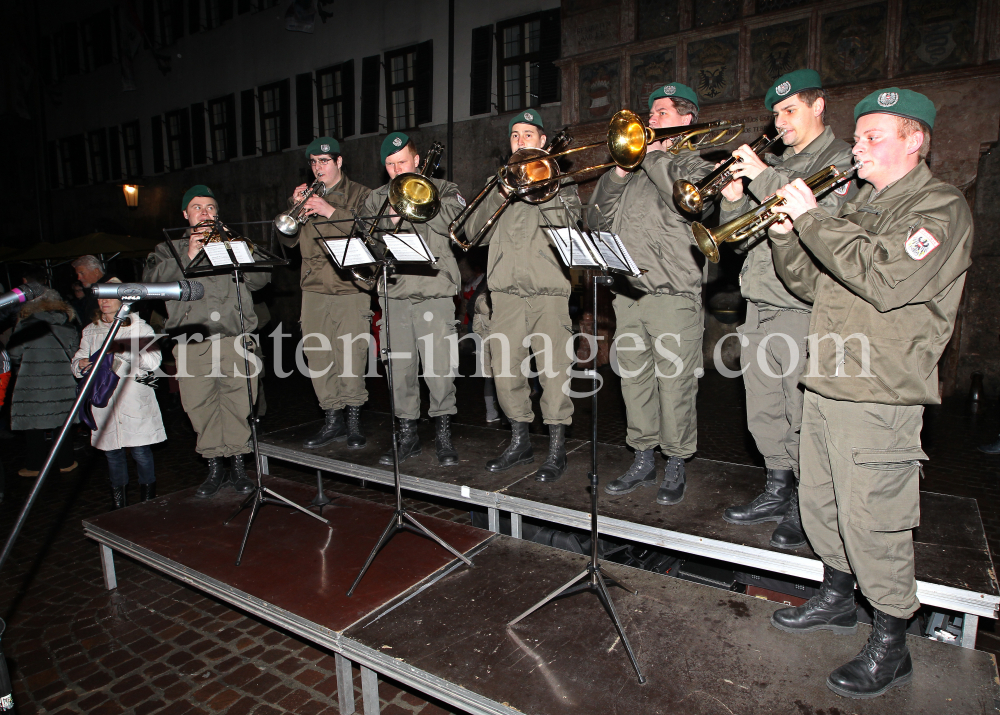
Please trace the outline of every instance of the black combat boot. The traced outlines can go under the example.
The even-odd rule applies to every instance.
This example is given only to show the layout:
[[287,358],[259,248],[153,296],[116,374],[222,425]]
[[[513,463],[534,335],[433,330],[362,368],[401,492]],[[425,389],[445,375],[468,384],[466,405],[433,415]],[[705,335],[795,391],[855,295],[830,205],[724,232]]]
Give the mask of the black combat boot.
[[140,502],[145,502],[154,499],[156,496],[156,482],[145,484],[140,483],[139,488]]
[[436,454],[439,464],[443,466],[452,466],[458,464],[459,460],[457,451],[452,444],[450,426],[450,415],[441,415],[435,418],[435,438]]
[[857,613],[854,596],[855,578],[853,574],[838,571],[824,564],[824,579],[819,592],[801,606],[779,609],[772,614],[771,621],[773,626],[783,631],[795,633],[822,630],[830,630],[837,634],[851,634],[857,631]]
[[770,545],[776,548],[794,550],[806,545],[807,541],[802,525],[798,499],[798,490],[794,487],[788,508],[782,520],[772,534]]
[[366,446],[366,438],[362,432],[360,419],[361,405],[346,406],[346,422],[348,434],[347,439],[347,446],[350,448],[360,448]]
[[727,522],[735,524],[755,524],[770,521],[781,522],[788,508],[792,494],[795,490],[795,478],[792,470],[780,469],[768,469],[764,491],[748,504],[741,506],[735,506],[728,508],[724,511],[723,518]]
[[615,495],[629,494],[640,486],[651,486],[657,484],[654,449],[647,450],[636,450],[633,464],[622,476],[606,485],[604,490],[606,494]]
[[348,430],[344,418],[343,410],[338,410],[331,409],[325,411],[325,421],[318,433],[303,442],[303,447],[312,449],[324,446],[331,442],[346,439],[348,435]]
[[[399,426],[398,462],[401,463],[411,457],[421,454],[421,447],[417,430],[418,424],[418,420],[412,419],[399,419]],[[380,464],[391,466],[393,465],[393,454],[391,446],[390,449],[380,457]]]
[[223,458],[219,457],[208,458],[209,474],[205,481],[199,486],[196,492],[196,496],[201,497],[210,497],[216,495],[223,484],[227,479],[228,475],[223,465]]
[[529,434],[530,423],[511,421],[512,436],[510,443],[506,449],[498,458],[490,460],[486,463],[486,470],[493,472],[500,472],[518,465],[534,462],[533,452]]
[[827,679],[827,686],[838,695],[861,699],[873,698],[882,694],[891,688],[909,682],[912,677],[912,662],[906,642],[907,619],[896,617],[874,609],[872,629],[868,641],[857,656],[831,673]]
[[685,493],[686,484],[685,465],[683,458],[671,456],[667,460],[663,480],[657,493],[656,500],[659,505],[674,505],[682,501]]
[[243,453],[231,456],[231,479],[234,490],[239,494],[248,494],[255,489],[255,484],[248,476],[245,470]]
[[112,499],[112,510],[116,510],[128,506],[127,491],[127,484],[122,486],[116,486],[112,485],[111,489]]
[[548,455],[545,461],[538,470],[535,476],[535,480],[541,482],[553,482],[558,480],[566,470],[567,462],[565,447],[565,424],[549,424],[549,431],[550,438]]

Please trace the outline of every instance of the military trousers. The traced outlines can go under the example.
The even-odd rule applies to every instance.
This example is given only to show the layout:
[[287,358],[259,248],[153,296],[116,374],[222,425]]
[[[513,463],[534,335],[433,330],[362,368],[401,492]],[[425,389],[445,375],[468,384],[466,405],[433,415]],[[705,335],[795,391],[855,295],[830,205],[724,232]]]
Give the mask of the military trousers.
[[[312,382],[321,410],[338,410],[348,406],[362,405],[369,399],[364,377],[367,370],[369,346],[366,336],[370,336],[372,313],[369,294],[362,292],[344,295],[332,295],[303,291],[302,300],[301,323]],[[307,338],[316,334],[326,336],[330,349],[325,349],[318,338]]]
[[[429,417],[456,414],[456,391],[454,381],[457,368],[457,340],[449,337],[457,334],[456,308],[454,300],[449,297],[419,300],[389,298],[388,310],[392,359],[393,392],[396,418],[418,420],[421,412],[419,378],[423,377],[429,393]],[[379,298],[384,317],[386,311],[385,298]],[[386,340],[383,320],[379,324],[383,327],[382,340]],[[453,346],[456,353],[453,362],[452,355]]]
[[907,618],[918,609],[911,530],[919,525],[919,461],[927,458],[920,446],[923,405],[899,406],[831,400],[806,389],[802,422],[799,495],[802,524],[812,547],[825,564],[839,571],[855,573],[860,590],[875,608],[896,617]]
[[799,443],[804,389],[798,384],[806,362],[806,339],[809,330],[810,314],[790,310],[760,309],[752,302],[748,302],[746,320],[737,332],[748,340],[741,342],[741,361],[746,398],[747,424],[768,469],[793,470],[797,475],[799,470]]
[[626,443],[637,450],[648,450],[660,446],[664,456],[691,457],[697,449],[696,397],[699,377],[704,374],[702,351],[704,316],[702,306],[688,298],[671,295],[647,294],[637,298],[619,294],[613,300],[616,319],[612,363],[620,377],[628,425]]
[[490,320],[490,354],[498,401],[508,419],[519,422],[532,422],[534,418],[528,378],[533,354],[542,390],[540,405],[544,424],[572,424],[573,405],[570,395],[570,370],[574,360],[572,327],[568,310],[568,298],[563,296],[539,295],[525,297],[492,291],[491,300],[493,308]]
[[[236,346],[234,337],[219,337],[215,339],[174,345],[173,353],[177,366],[177,378],[182,405],[197,435],[196,451],[205,458],[224,457],[251,452],[249,423],[250,407],[247,391],[247,371],[244,358]],[[253,394],[257,399],[258,371],[251,360],[250,371]]]

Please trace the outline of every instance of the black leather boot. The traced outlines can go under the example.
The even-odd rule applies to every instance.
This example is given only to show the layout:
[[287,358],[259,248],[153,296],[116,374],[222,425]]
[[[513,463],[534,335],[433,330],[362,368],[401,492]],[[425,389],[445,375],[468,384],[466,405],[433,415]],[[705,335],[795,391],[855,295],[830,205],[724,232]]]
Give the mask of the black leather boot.
[[457,451],[452,444],[450,426],[450,415],[441,415],[435,418],[435,438],[436,454],[439,464],[443,466],[452,466],[458,464],[459,460]]
[[723,515],[725,521],[735,524],[755,524],[770,521],[781,522],[787,510],[792,494],[795,490],[795,478],[792,470],[768,469],[764,491],[748,504],[740,506],[734,506],[726,509]]
[[348,434],[347,439],[347,446],[350,448],[360,448],[366,446],[366,438],[362,432],[360,419],[361,405],[346,406],[346,422]]
[[112,485],[111,489],[112,499],[112,510],[116,510],[128,506],[127,493],[127,485],[117,486]]
[[219,457],[208,458],[208,465],[209,471],[208,476],[204,482],[200,485],[196,491],[196,496],[206,498],[216,495],[226,480],[228,475],[223,465],[223,458]]
[[348,430],[344,418],[343,410],[332,410],[325,410],[325,421],[323,427],[312,437],[303,442],[303,447],[312,449],[324,446],[331,442],[346,439],[348,435]]
[[776,548],[794,550],[806,545],[807,541],[802,525],[799,507],[797,488],[793,488],[791,499],[784,517],[772,534],[770,545]]
[[156,483],[154,482],[149,484],[139,484],[139,489],[140,503],[154,499],[156,496]]
[[606,485],[604,490],[606,494],[615,495],[629,494],[640,486],[651,486],[657,484],[655,458],[654,449],[635,451],[634,462],[622,476]]
[[663,480],[656,496],[657,503],[661,505],[674,505],[682,501],[685,493],[686,485],[685,463],[681,457],[669,456],[667,460]]
[[909,682],[912,678],[912,662],[906,642],[907,619],[895,617],[875,609],[873,613],[872,631],[867,642],[859,654],[849,662],[833,671],[827,678],[827,686],[840,696],[863,699],[877,697],[893,687]]
[[857,612],[854,596],[855,576],[850,573],[841,572],[824,565],[824,579],[819,593],[800,606],[780,609],[772,613],[771,622],[774,627],[784,631],[793,633],[829,630],[839,634],[851,634],[857,631]]
[[548,455],[545,461],[538,470],[535,476],[535,480],[541,482],[553,482],[558,480],[566,470],[567,462],[565,447],[565,424],[550,424],[549,429],[550,438]]
[[[422,451],[417,430],[418,424],[418,420],[404,419],[399,419],[399,426],[398,462],[401,463],[411,457],[419,455]],[[380,464],[391,466],[393,465],[393,454],[391,446],[390,449],[380,457]]]
[[244,459],[244,455],[240,454],[231,456],[231,480],[235,491],[240,494],[249,494],[255,487],[255,483],[248,476],[245,470]]
[[534,462],[533,452],[529,434],[530,423],[511,421],[512,436],[510,443],[504,452],[498,457],[487,462],[486,469],[492,472],[500,472],[518,465]]

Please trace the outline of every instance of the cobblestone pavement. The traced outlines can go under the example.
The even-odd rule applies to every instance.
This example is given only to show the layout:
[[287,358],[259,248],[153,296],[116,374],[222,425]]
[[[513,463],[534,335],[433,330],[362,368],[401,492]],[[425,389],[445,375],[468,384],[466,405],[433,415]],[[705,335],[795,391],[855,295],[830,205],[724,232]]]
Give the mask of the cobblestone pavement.
[[[75,455],[81,466],[69,474],[51,476],[0,579],[0,613],[7,622],[3,644],[14,682],[18,713],[180,714],[213,713],[268,715],[275,713],[335,713],[337,700],[334,657],[326,652],[126,558],[116,557],[119,588],[112,592],[104,590],[96,545],[82,536],[81,519],[106,511],[109,499],[104,455],[89,448],[86,437],[77,436]],[[1000,519],[996,511],[1000,458],[977,453],[974,445],[992,439],[1000,428],[1000,410],[993,405],[975,414],[959,401],[928,411],[924,435],[929,461],[923,489],[977,498],[993,553],[1000,547]],[[746,429],[742,385],[711,372],[702,381],[699,401],[700,457],[750,464],[761,464]],[[205,468],[193,451],[194,439],[182,411],[165,412],[170,440],[154,449],[160,495],[199,484]],[[262,423],[262,432],[320,417],[308,382],[296,376],[279,382],[272,377],[267,382],[268,412]],[[33,482],[15,475],[20,465],[20,440],[0,440],[0,452],[7,474],[6,498],[0,508],[0,528],[5,538]],[[598,440],[624,444],[624,412],[617,380],[609,371],[599,397]],[[432,715],[451,711],[392,683],[380,682],[382,713]],[[481,380],[468,378],[459,382],[459,421],[485,425]],[[454,504],[407,500],[417,511],[468,523],[468,512]],[[355,481],[329,481],[331,490],[388,503],[392,494],[387,490],[360,487]],[[578,399],[573,436],[586,439],[590,432],[590,399]],[[991,621],[981,620],[980,647],[995,653],[999,643]],[[387,411],[387,395],[382,381],[371,379],[371,408]],[[273,463],[273,473],[312,484],[314,474]],[[360,699],[360,675],[355,672],[355,691]]]

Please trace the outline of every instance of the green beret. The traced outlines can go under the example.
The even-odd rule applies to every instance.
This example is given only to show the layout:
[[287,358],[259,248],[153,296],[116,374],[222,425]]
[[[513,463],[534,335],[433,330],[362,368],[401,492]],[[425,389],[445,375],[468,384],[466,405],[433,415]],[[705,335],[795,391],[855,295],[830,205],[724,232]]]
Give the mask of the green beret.
[[864,115],[874,113],[883,113],[915,119],[922,122],[932,129],[936,116],[936,109],[932,101],[923,94],[911,90],[895,87],[876,91],[868,95],[856,105],[854,113],[855,120]]
[[697,96],[693,89],[679,82],[672,82],[664,85],[656,89],[649,95],[648,107],[651,111],[655,100],[662,98],[667,98],[669,99],[678,98],[686,100],[694,104],[696,108],[700,108]]
[[387,158],[401,150],[410,143],[410,139],[407,134],[400,132],[392,132],[386,136],[382,143],[380,152],[382,164],[386,162]]
[[197,197],[208,197],[215,198],[214,194],[210,188],[205,185],[199,184],[200,185],[195,185],[188,189],[183,196],[181,206],[181,211],[186,211],[188,206],[193,199]]
[[311,142],[306,148],[304,153],[307,160],[313,155],[318,155],[327,154],[331,156],[341,153],[340,146],[338,141],[331,137],[318,137]]
[[778,103],[799,92],[811,89],[822,89],[822,83],[819,73],[810,69],[800,69],[785,74],[777,78],[765,97],[765,105],[769,111]]
[[508,130],[508,135],[512,132],[515,124],[524,123],[532,125],[543,131],[544,127],[541,115],[535,110],[529,109],[522,112],[519,112],[513,116],[509,123]]

